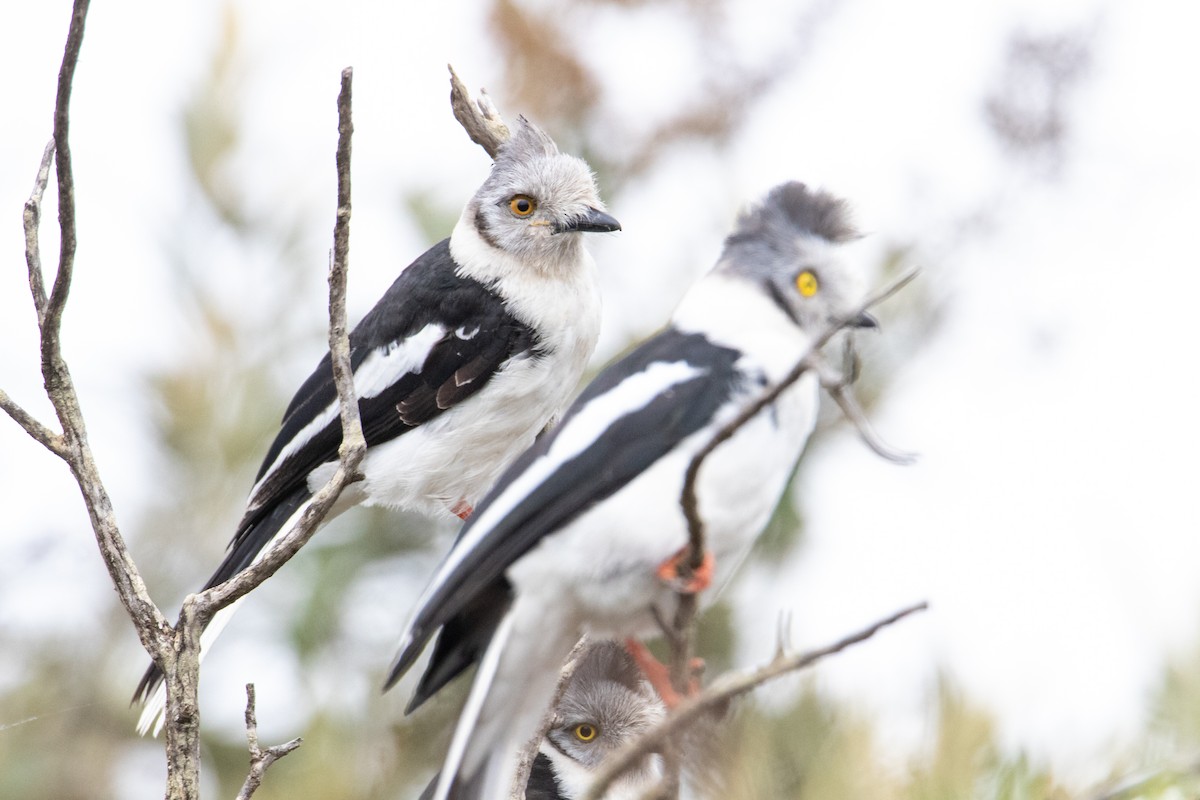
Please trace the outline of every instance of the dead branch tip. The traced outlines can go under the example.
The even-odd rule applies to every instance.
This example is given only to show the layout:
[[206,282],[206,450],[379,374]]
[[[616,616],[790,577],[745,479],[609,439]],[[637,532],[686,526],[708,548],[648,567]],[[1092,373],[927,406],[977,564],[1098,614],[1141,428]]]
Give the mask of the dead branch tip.
[[510,130],[484,89],[478,101],[473,101],[468,90],[451,65],[448,65],[451,84],[451,105],[454,116],[463,127],[472,141],[480,145],[491,158],[496,159],[501,146],[511,137]]

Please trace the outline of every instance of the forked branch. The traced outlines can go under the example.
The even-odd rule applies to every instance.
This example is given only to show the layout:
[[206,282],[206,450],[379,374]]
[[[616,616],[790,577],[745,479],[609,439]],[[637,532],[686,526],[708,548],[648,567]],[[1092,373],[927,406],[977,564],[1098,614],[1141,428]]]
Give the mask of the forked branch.
[[235,800],[248,800],[260,786],[267,771],[276,761],[297,749],[302,744],[302,739],[296,738],[284,744],[262,749],[258,740],[256,710],[256,694],[254,684],[248,682],[246,686],[247,702],[245,712],[245,722],[250,761],[250,771]]

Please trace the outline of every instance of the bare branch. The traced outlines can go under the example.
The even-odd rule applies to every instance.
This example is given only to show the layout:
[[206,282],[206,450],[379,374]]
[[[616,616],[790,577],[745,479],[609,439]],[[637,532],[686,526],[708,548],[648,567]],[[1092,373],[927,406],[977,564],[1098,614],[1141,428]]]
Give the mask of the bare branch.
[[48,183],[50,167],[54,156],[55,140],[51,139],[46,145],[32,192],[24,207],[23,218],[26,246],[26,254],[29,282],[37,316],[39,330],[44,326],[47,300],[45,292],[38,234],[40,224],[42,199]]
[[[75,0],[64,56],[59,75],[54,120],[54,144],[58,191],[58,211],[60,227],[60,244],[59,267],[43,319],[43,355],[50,344],[45,335],[47,330],[58,332],[73,274],[76,240],[73,170],[69,141],[69,105],[73,79],[78,62],[90,0]],[[53,351],[58,354],[57,334],[52,341]]]
[[259,560],[225,582],[194,596],[198,610],[205,618],[250,592],[273,574],[311,538],[346,486],[363,478],[358,468],[366,450],[353,383],[345,305],[351,207],[350,181],[352,69],[347,68],[343,70],[338,101],[339,117],[339,140],[337,153],[338,199],[329,277],[329,343],[335,384],[337,388],[342,422],[342,443],[339,449],[339,465],[333,476],[314,496],[298,523],[267,550]]
[[851,384],[836,374],[821,359],[814,359],[817,371],[821,377],[822,385],[833,399],[856,430],[863,441],[871,450],[884,459],[905,466],[916,462],[917,454],[896,449],[885,442],[874,429],[850,388]]
[[62,437],[46,427],[9,397],[6,392],[0,389],[0,407],[19,425],[25,430],[27,434],[56,455],[65,459],[67,454]]
[[524,800],[531,770],[543,740],[555,722],[558,707],[579,664],[580,660],[590,643],[586,635],[579,639],[565,660],[559,676],[558,683],[547,713],[537,731],[521,749],[518,760],[517,768],[510,790],[510,800]]
[[248,800],[260,786],[267,770],[276,761],[297,749],[302,743],[302,738],[296,738],[284,744],[262,750],[259,744],[255,706],[256,702],[254,683],[246,684],[247,702],[245,713],[245,721],[247,738],[250,755],[250,771],[235,800]]
[[[66,461],[78,483],[106,568],[146,650],[154,655],[165,644],[163,633],[169,625],[150,599],[118,529],[111,502],[101,480],[88,443],[85,424],[71,376],[61,351],[61,320],[73,273],[76,246],[74,188],[68,139],[71,86],[82,43],[89,0],[75,0],[59,78],[55,108],[53,144],[45,149],[33,192],[25,208],[26,258],[30,273],[31,292],[39,322],[42,373],[47,393],[64,432],[57,437],[6,397],[3,407],[34,438]],[[58,270],[49,300],[45,295],[38,242],[42,195],[48,182],[50,156],[56,163],[61,246]]]
[[469,92],[450,64],[448,65],[451,83],[451,104],[454,115],[474,142],[478,144],[495,160],[500,148],[511,136],[509,129],[485,91],[481,90],[481,96],[478,101],[473,102]]
[[[24,207],[23,220],[28,278],[40,333],[44,327],[47,303],[40,254],[39,233],[42,200],[48,183],[50,167],[54,154],[54,139],[46,144],[32,192]],[[51,430],[22,408],[0,389],[0,407],[34,439],[61,458],[67,458],[63,437]]]
[[[694,621],[699,609],[698,598],[696,592],[678,592],[678,602],[675,615],[667,637],[670,654],[669,660],[671,685],[679,696],[685,697],[693,691],[693,641],[695,630]],[[655,791],[655,797],[665,800],[678,799],[681,783],[682,762],[680,740],[671,736],[661,747],[664,767],[664,777]],[[703,539],[701,535],[699,548],[703,548]]]
[[[349,367],[349,349],[344,303],[349,214],[350,70],[343,72],[339,108],[338,186],[339,198],[336,244],[330,272],[331,351],[342,414],[344,438],[338,470],[327,486],[317,493],[299,525],[266,553],[260,563],[226,583],[185,600],[177,628],[172,628],[150,598],[117,526],[111,502],[96,467],[75,388],[61,350],[61,323],[73,276],[76,242],[74,187],[69,144],[69,104],[72,81],[78,61],[89,2],[76,0],[59,77],[52,144],[45,149],[33,192],[23,211],[30,286],[39,324],[42,371],[46,390],[62,426],[62,436],[56,435],[0,391],[0,406],[34,438],[67,462],[81,490],[103,560],[141,642],[167,678],[168,700],[167,723],[168,798],[199,797],[199,708],[196,700],[199,676],[199,630],[213,612],[237,599],[270,575],[309,538],[346,483],[359,479],[358,466],[365,449]],[[56,162],[60,232],[60,259],[52,290],[46,298],[38,238],[43,195],[49,179],[50,158]],[[262,769],[296,745],[266,750]]]
[[[119,530],[110,499],[98,471],[88,440],[80,402],[61,348],[61,323],[73,276],[76,247],[75,202],[69,139],[69,107],[73,78],[81,50],[89,0],[75,0],[57,88],[52,144],[45,149],[32,194],[23,211],[30,287],[39,325],[41,365],[45,389],[62,427],[61,437],[53,434],[5,396],[4,409],[36,439],[66,461],[79,486],[105,567],[144,648],[160,666],[172,658],[173,635],[169,624],[149,596]],[[50,295],[46,297],[39,245],[42,197],[49,178],[49,166],[52,155],[56,164],[60,245],[59,265]],[[168,750],[168,785],[172,797],[198,797],[198,740],[190,763],[187,752]],[[181,766],[192,768],[181,776],[174,769]],[[189,710],[178,716],[196,719]]]
[[602,765],[585,796],[585,800],[599,800],[616,779],[639,762],[648,753],[655,751],[696,721],[703,714],[714,708],[781,676],[812,666],[823,659],[870,638],[882,629],[927,608],[927,603],[922,602],[901,610],[861,630],[824,647],[803,653],[778,654],[767,664],[748,672],[723,674],[701,693],[687,698],[657,725],[620,749]]
[[351,111],[353,69],[346,67],[341,74],[341,89],[338,100],[339,120],[339,137],[336,156],[338,183],[338,203],[334,233],[334,245],[328,282],[330,289],[329,309],[330,317],[329,341],[332,367],[339,400],[343,435],[339,453],[350,480],[362,480],[357,467],[366,449],[353,382],[345,304],[349,248],[349,225],[351,213],[351,142],[353,131]]

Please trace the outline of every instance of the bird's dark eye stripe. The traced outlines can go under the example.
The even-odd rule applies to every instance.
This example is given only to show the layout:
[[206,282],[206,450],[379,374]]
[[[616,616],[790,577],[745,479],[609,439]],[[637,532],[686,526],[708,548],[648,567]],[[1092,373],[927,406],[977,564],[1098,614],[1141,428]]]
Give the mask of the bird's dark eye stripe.
[[775,304],[787,314],[790,319],[799,324],[797,319],[793,310],[775,283],[768,279],[764,283],[765,288],[769,296]]

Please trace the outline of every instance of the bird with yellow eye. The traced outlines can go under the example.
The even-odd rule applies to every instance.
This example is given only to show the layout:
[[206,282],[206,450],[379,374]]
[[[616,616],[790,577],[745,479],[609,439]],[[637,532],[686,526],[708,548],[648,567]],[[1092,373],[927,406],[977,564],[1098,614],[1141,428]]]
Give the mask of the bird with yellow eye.
[[[626,649],[613,641],[602,641],[590,645],[583,655],[554,711],[554,718],[533,765],[525,796],[526,800],[568,800],[582,796],[594,777],[597,767],[612,753],[659,721],[665,713],[663,702],[651,687]],[[661,761],[658,755],[651,755],[614,785],[605,798],[640,798],[661,779]]]
[[797,289],[802,296],[807,298],[816,295],[819,289],[819,283],[815,274],[810,270],[804,270],[797,276],[796,281]]
[[593,741],[596,737],[598,732],[596,727],[587,723],[583,723],[576,726],[572,731],[576,739],[585,743]]
[[[665,713],[665,706],[626,649],[615,641],[600,641],[587,646],[554,711],[553,720],[532,765],[524,800],[572,800],[583,796],[604,759],[661,720]],[[620,778],[605,796],[607,800],[631,800],[641,797],[659,782],[662,776],[661,757],[651,754],[636,768]],[[419,798],[427,800],[433,796],[437,781],[436,776]]]

